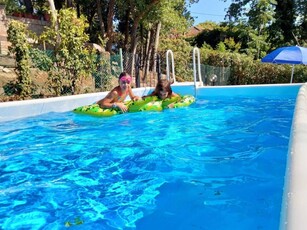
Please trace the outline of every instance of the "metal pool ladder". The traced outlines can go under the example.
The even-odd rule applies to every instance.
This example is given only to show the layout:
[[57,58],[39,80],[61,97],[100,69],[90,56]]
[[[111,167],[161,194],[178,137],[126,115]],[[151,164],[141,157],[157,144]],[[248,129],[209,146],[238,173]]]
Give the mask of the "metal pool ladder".
[[170,76],[169,61],[169,55],[171,55],[172,72],[173,82],[174,83],[176,83],[175,71],[174,66],[174,61],[173,52],[171,50],[167,50],[166,55],[166,64],[167,76],[167,80],[170,81]]
[[[195,98],[197,95],[197,87],[202,86],[203,86],[203,84],[201,74],[200,56],[199,48],[195,47],[193,49],[193,68],[194,82]],[[197,69],[196,66],[196,54],[197,56]],[[197,82],[197,74],[198,72],[198,76],[199,82]]]

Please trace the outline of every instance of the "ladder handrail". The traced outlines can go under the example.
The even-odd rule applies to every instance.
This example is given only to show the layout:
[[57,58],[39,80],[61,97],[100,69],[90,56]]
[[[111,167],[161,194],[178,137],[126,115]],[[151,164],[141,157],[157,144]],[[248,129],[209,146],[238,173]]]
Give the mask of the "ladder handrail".
[[167,80],[170,81],[170,77],[169,62],[168,56],[170,53],[171,57],[172,65],[172,69],[173,83],[176,83],[175,72],[174,65],[174,61],[173,52],[171,50],[167,50],[166,55],[166,66],[167,76]]
[[[199,48],[195,47],[193,49],[193,69],[194,81],[194,85],[196,89],[197,86],[196,81],[197,75],[197,71],[199,76],[199,83],[201,87],[203,84],[201,74],[200,56]],[[197,60],[198,58],[197,62],[198,66],[197,64],[198,71],[196,69],[196,62],[195,57],[197,53]]]

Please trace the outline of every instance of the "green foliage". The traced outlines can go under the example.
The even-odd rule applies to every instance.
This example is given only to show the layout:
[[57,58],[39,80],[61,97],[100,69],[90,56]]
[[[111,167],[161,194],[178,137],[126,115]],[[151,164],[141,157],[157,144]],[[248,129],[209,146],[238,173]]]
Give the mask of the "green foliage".
[[32,0],[33,7],[36,11],[37,15],[42,16],[43,14],[48,12],[49,11],[48,2],[45,0],[36,0],[33,2]]
[[[52,60],[48,57],[44,57],[45,62],[39,66],[47,69],[50,68],[48,72],[51,89],[57,96],[61,95],[63,91],[70,91],[73,95],[77,90],[77,84],[85,77],[90,77],[96,66],[94,65],[95,57],[93,51],[86,48],[84,44],[88,41],[89,37],[85,32],[88,26],[84,17],[82,16],[78,19],[76,12],[72,9],[63,9],[59,11],[58,17],[58,21],[55,26],[49,28],[42,34],[41,39],[47,43],[53,46],[54,50]],[[54,65],[50,65],[52,61]]]
[[113,77],[111,68],[110,60],[108,56],[98,55],[96,55],[94,63],[95,67],[93,74],[95,81],[95,88],[100,88],[101,91],[104,91],[111,90],[111,81]]
[[250,10],[246,13],[249,19],[249,25],[254,29],[255,29],[258,35],[261,35],[265,26],[271,24],[274,20],[274,16],[275,14],[274,9],[272,3],[276,4],[276,2],[271,0],[260,0],[258,1],[253,1],[251,4]]
[[189,68],[189,66],[191,62],[191,56],[192,48],[189,44],[189,43],[182,39],[178,38],[163,38],[165,39],[161,39],[159,50],[160,53],[165,54],[168,49],[172,50],[174,55],[175,68],[175,72],[176,78],[179,81],[191,81],[193,80],[193,76],[191,68]]
[[18,0],[2,0],[2,1],[5,5],[5,10],[7,14],[10,14],[14,12],[21,12],[25,10],[24,8],[20,8],[18,2]]
[[193,46],[202,47],[203,43],[206,43],[212,47],[212,48],[217,47],[217,46],[219,42],[223,42],[222,38],[225,37],[225,28],[223,28],[219,26],[215,27],[205,27],[208,29],[203,29],[201,33],[200,33],[195,37],[194,41],[191,45]]
[[198,25],[196,26],[202,29],[202,30],[211,31],[214,29],[219,27],[219,24],[214,22],[208,21],[206,22],[201,23]]
[[[288,83],[290,82],[291,72],[291,65],[286,65],[266,64],[259,61],[255,61],[252,57],[242,54],[225,52],[222,53],[215,50],[200,48],[201,58],[204,64],[214,66],[220,66],[231,67],[231,75],[228,84],[231,85],[261,84],[267,84]],[[307,67],[302,65],[295,66],[294,78],[294,82],[307,82]]]
[[223,42],[219,42],[216,48],[216,50],[220,51],[221,52],[225,52],[226,50],[226,46]]
[[269,48],[269,44],[267,42],[268,35],[264,32],[261,34],[251,27],[245,24],[233,25],[218,25],[210,23],[204,23],[200,25],[204,28],[202,32],[197,35],[194,40],[192,40],[191,44],[200,47],[205,43],[218,50],[222,52],[229,51],[244,53],[254,57],[255,60],[259,59],[263,54],[264,56]]
[[22,22],[12,20],[9,25],[8,32],[8,40],[13,44],[9,48],[10,53],[15,55],[16,62],[16,66],[15,71],[18,77],[16,84],[16,91],[22,98],[26,98],[32,95],[33,89],[32,80],[31,82],[30,73],[31,62],[30,55],[30,46],[27,41],[28,35],[26,26]]
[[307,82],[307,66],[305,65],[296,65],[295,68],[294,73],[293,82],[297,82],[299,83],[303,82]]
[[[166,34],[167,36],[170,32],[173,34],[183,34],[191,24],[191,20],[190,22],[188,15],[186,18],[185,15],[186,15],[185,2],[184,0],[173,0],[171,1],[167,0],[163,0],[160,4],[158,9],[155,13],[155,18],[157,18],[157,20],[161,21],[162,25],[161,35],[162,34]],[[149,20],[153,17],[149,16],[147,20]]]
[[[256,1],[252,0],[237,0],[232,2],[228,10],[227,14],[230,24],[237,25],[241,22],[244,21],[247,27],[250,27],[253,31],[254,35],[258,36],[258,38],[254,37],[252,41],[247,48],[251,48],[250,53],[256,53],[255,57],[265,50],[267,46],[271,49],[282,46],[300,44],[307,39],[306,34],[306,7],[307,1],[305,0],[300,1],[286,0],[260,0]],[[260,40],[262,44],[258,43]],[[267,44],[263,45],[265,41]]]
[[274,71],[274,67],[268,68],[264,65],[258,61],[254,61],[252,57],[236,53],[224,52],[220,52],[216,50],[212,50],[204,48],[200,49],[201,54],[201,58],[204,64],[212,66],[223,67],[231,67],[231,74],[227,84],[232,85],[259,84],[276,83],[281,83],[286,81],[284,79],[280,81],[280,76],[281,72],[274,74],[271,73],[270,70]]
[[236,43],[234,39],[235,38],[229,37],[231,38],[226,38],[224,41],[225,45],[227,48],[227,49],[235,52],[239,52],[239,51],[241,47],[241,42]]
[[49,71],[52,69],[54,60],[53,59],[53,52],[50,51],[48,52],[35,48],[30,50],[30,54],[33,64],[40,70],[48,72]]
[[205,42],[204,42],[201,47],[202,49],[213,50],[213,49],[210,45]]

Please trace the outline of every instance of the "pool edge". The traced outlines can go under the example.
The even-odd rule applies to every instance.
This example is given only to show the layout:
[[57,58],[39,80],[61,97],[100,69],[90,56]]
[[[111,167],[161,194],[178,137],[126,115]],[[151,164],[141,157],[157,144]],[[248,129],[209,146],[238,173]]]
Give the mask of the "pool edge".
[[297,98],[294,112],[288,151],[288,157],[287,161],[283,199],[280,223],[280,230],[295,230],[306,229],[307,224],[307,220],[306,216],[307,210],[307,156],[306,152],[307,148],[307,86],[306,82],[300,89]]

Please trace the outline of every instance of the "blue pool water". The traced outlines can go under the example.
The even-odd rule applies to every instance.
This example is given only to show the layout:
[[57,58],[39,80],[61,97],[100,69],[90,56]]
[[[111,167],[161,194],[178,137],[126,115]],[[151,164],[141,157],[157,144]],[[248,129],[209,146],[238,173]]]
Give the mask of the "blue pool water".
[[287,151],[295,99],[251,98],[226,98],[218,100],[214,99],[198,99],[196,103],[187,108],[174,109],[161,112],[146,112],[120,115],[108,118],[100,118],[78,115],[71,113],[51,113],[32,118],[8,122],[0,124],[0,225],[2,229],[102,229],[110,230],[121,229],[159,230],[216,229],[278,229]]

